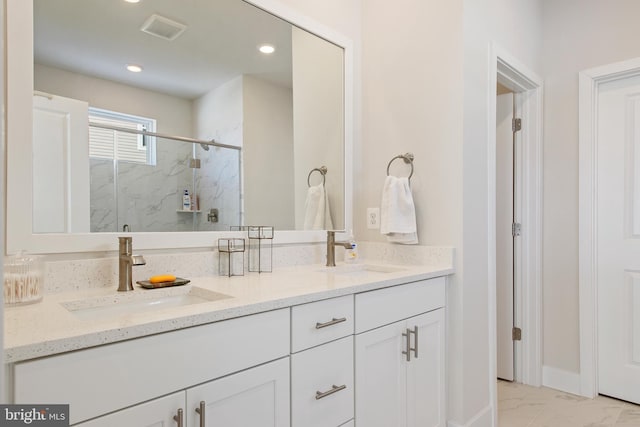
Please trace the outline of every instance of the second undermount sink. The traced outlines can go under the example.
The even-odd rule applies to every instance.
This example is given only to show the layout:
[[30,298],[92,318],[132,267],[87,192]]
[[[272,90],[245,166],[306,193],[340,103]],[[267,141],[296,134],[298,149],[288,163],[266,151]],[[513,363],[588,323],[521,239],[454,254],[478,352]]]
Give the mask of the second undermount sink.
[[331,273],[340,274],[350,274],[379,273],[393,273],[403,271],[407,269],[395,266],[380,264],[344,264],[334,267],[325,267],[322,271]]
[[125,293],[116,293],[112,295],[90,298],[62,303],[60,304],[79,319],[92,320],[116,317],[122,315],[143,313],[163,309],[186,306],[225,299],[233,297],[228,295],[195,287],[185,287],[187,288],[143,290],[138,290]]

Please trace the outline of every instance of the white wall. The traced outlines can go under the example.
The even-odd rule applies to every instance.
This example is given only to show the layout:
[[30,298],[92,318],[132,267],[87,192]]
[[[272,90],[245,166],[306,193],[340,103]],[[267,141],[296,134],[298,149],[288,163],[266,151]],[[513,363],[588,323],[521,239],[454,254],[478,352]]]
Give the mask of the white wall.
[[243,159],[245,218],[245,225],[265,225],[274,226],[276,230],[296,230],[294,216],[294,164],[293,115],[293,102],[291,89],[273,84],[252,76],[243,76],[243,145],[245,149]]
[[578,72],[593,67],[632,58],[640,57],[640,27],[637,22],[640,11],[640,2],[633,0],[616,0],[604,2],[597,0],[544,0],[543,5],[543,38],[545,94],[544,115],[545,128],[544,141],[544,276],[544,365],[572,373],[579,373],[578,247]]
[[[486,425],[490,420],[484,411],[489,403],[488,387],[496,379],[488,378],[489,356],[489,338],[488,334],[489,314],[487,308],[489,294],[487,241],[488,211],[488,160],[487,145],[488,126],[496,126],[487,122],[489,97],[495,97],[496,86],[489,85],[489,47],[492,40],[535,73],[541,74],[540,48],[541,32],[541,17],[540,2],[536,0],[464,0],[464,55],[463,166],[462,247],[463,254],[458,266],[460,272],[458,286],[452,289],[459,311],[451,315],[450,320],[454,325],[461,324],[460,333],[455,336],[454,354],[462,354],[460,361],[464,386],[460,396],[450,395],[452,414],[457,420],[465,422],[474,417],[479,417],[476,425]],[[464,402],[460,407],[456,407],[458,401]]]
[[[294,163],[295,209],[296,229],[303,229],[305,213],[305,203],[308,186],[307,179],[312,169],[326,166],[328,171],[325,178],[325,187],[327,192],[334,229],[344,229],[344,156],[336,153],[344,153],[344,127],[343,50],[298,28],[292,27],[292,36],[293,110]],[[310,182],[317,184],[321,182],[319,174],[314,173]]]
[[37,90],[88,102],[90,106],[156,119],[158,125],[157,132],[171,135],[190,136],[192,129],[191,104],[190,100],[146,90],[102,79],[87,76],[52,67],[36,64],[34,68],[34,88]]

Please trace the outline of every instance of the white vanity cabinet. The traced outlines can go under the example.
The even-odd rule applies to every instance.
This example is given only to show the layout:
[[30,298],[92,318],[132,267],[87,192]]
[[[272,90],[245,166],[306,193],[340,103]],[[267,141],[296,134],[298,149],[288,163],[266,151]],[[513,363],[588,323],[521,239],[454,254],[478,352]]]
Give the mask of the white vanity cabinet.
[[445,376],[444,279],[433,279],[425,282],[417,282],[396,287],[356,295],[356,330],[355,345],[355,379],[356,383],[355,418],[356,424],[361,427],[445,427]]
[[219,322],[58,355],[15,364],[13,369],[14,383],[14,403],[31,403],[36,402],[69,404],[71,425],[83,421],[145,402],[253,367],[268,362],[286,357],[287,363],[290,350],[290,310],[286,308]]
[[195,427],[445,427],[445,330],[444,326],[445,278],[440,277],[316,301],[226,320],[11,364],[13,403],[70,404],[70,425],[86,427],[136,426]]
[[354,418],[354,378],[353,355],[354,313],[353,295],[349,295],[292,307],[291,399],[292,427],[338,427]]

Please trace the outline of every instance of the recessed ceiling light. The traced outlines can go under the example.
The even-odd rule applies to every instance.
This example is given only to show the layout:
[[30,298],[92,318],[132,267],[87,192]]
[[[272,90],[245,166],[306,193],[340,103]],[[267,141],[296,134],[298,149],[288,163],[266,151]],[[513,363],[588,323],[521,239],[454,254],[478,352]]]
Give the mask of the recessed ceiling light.
[[274,52],[275,51],[275,47],[272,45],[268,44],[265,44],[258,46],[259,51],[265,54],[270,54]]
[[131,72],[138,73],[142,71],[143,69],[141,66],[133,64],[128,64],[126,68]]
[[138,3],[141,1],[139,0],[124,0],[125,2],[132,3]]

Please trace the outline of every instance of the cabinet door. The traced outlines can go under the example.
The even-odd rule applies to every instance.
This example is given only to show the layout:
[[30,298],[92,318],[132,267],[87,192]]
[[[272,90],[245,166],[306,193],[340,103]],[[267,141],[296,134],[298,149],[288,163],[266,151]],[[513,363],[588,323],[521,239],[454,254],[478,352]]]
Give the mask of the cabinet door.
[[417,334],[412,334],[411,340],[412,348],[416,348],[417,341],[417,354],[412,350],[410,362],[406,363],[407,381],[407,427],[445,427],[445,405],[444,394],[445,368],[444,349],[445,345],[444,314],[444,309],[439,309],[428,313],[410,318],[406,322],[406,327],[413,331],[417,328]]
[[178,415],[178,409],[185,409],[185,396],[184,392],[179,392],[138,405],[76,425],[78,427],[109,427],[118,426],[141,427],[174,427],[178,425],[176,421],[173,417]]
[[355,346],[356,415],[355,420],[357,425],[361,427],[402,427],[406,425],[406,391],[405,356],[401,353],[405,348],[405,321],[400,321],[356,336]]
[[[188,426],[195,427],[207,426],[242,427],[289,427],[290,420],[289,399],[289,357],[243,371],[187,390],[187,414]],[[201,423],[203,415],[205,423]]]

